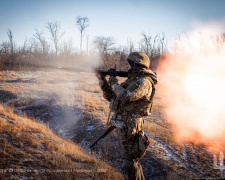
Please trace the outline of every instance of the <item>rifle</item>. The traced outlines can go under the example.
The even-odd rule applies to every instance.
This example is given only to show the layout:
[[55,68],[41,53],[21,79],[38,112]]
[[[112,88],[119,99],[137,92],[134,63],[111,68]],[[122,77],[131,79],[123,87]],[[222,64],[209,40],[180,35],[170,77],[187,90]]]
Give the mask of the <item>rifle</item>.
[[114,126],[110,126],[103,135],[98,138],[90,147],[91,150],[96,144],[97,146],[97,144],[99,140],[104,138],[106,136],[113,131],[113,129],[117,128]]
[[128,72],[126,71],[116,71],[116,66],[115,64],[115,68],[111,68],[108,70],[102,70],[96,69],[95,71],[98,73],[103,75],[104,76],[108,75],[113,76],[128,77]]

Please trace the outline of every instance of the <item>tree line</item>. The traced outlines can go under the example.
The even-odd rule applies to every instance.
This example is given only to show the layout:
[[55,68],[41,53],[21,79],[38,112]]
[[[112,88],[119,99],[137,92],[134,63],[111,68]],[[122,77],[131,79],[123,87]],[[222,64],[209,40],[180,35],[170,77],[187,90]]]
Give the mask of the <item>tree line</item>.
[[[93,56],[93,54],[99,54],[102,60],[101,68],[107,69],[116,65],[122,70],[126,63],[125,59],[128,54],[133,51],[140,51],[146,53],[151,60],[151,68],[156,68],[160,56],[165,54],[167,50],[167,42],[164,34],[159,34],[154,37],[145,33],[141,34],[141,39],[137,42],[135,42],[130,39],[127,40],[127,46],[116,45],[116,41],[113,37],[97,36],[89,43],[89,35],[85,35],[89,25],[89,18],[80,16],[76,18],[75,24],[80,33],[79,42],[79,49],[73,47],[73,43],[71,39],[67,41],[62,41],[62,38],[65,34],[59,21],[51,22],[47,22],[45,26],[49,33],[51,42],[48,41],[43,32],[36,28],[34,28],[34,32],[32,37],[26,38],[22,45],[17,45],[14,39],[12,30],[8,29],[7,34],[9,40],[0,42],[0,68],[6,70],[16,69],[38,67],[76,66],[78,62],[83,61]],[[84,39],[86,36],[86,50],[83,49]]]

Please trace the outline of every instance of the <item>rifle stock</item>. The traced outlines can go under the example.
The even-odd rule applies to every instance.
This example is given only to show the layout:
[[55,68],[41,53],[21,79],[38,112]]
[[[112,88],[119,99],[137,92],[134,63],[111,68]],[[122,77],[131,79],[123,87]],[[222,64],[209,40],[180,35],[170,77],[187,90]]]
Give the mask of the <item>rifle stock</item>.
[[113,129],[117,128],[114,126],[110,126],[103,135],[98,138],[90,147],[91,150],[96,144],[97,146],[98,141],[106,136],[113,131]]

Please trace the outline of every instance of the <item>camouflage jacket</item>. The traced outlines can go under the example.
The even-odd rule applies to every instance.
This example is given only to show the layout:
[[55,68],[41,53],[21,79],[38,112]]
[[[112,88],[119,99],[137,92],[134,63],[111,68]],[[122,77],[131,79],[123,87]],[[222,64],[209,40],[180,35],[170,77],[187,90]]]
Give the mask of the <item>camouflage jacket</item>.
[[110,108],[115,114],[114,119],[121,120],[123,120],[123,117],[134,115],[137,117],[148,116],[148,112],[146,115],[146,109],[149,109],[150,103],[149,105],[149,100],[152,94],[152,91],[154,84],[157,84],[157,78],[156,74],[152,72],[152,71],[145,68],[141,68],[139,67],[137,68],[133,68],[128,71],[128,79],[124,82],[120,84],[116,83],[112,83],[111,89],[107,88],[102,88],[103,92],[103,96],[109,101],[110,101]]

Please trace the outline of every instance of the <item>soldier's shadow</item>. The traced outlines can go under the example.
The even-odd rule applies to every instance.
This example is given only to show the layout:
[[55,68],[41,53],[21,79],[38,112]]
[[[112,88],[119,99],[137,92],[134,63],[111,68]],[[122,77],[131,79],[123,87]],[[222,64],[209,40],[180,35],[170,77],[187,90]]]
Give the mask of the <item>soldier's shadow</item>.
[[150,179],[154,178],[159,179],[166,179],[168,170],[167,166],[163,162],[156,157],[155,156],[153,152],[147,151],[144,157],[140,159],[139,163],[140,162],[141,163],[143,170],[143,174],[144,172],[145,179]]

